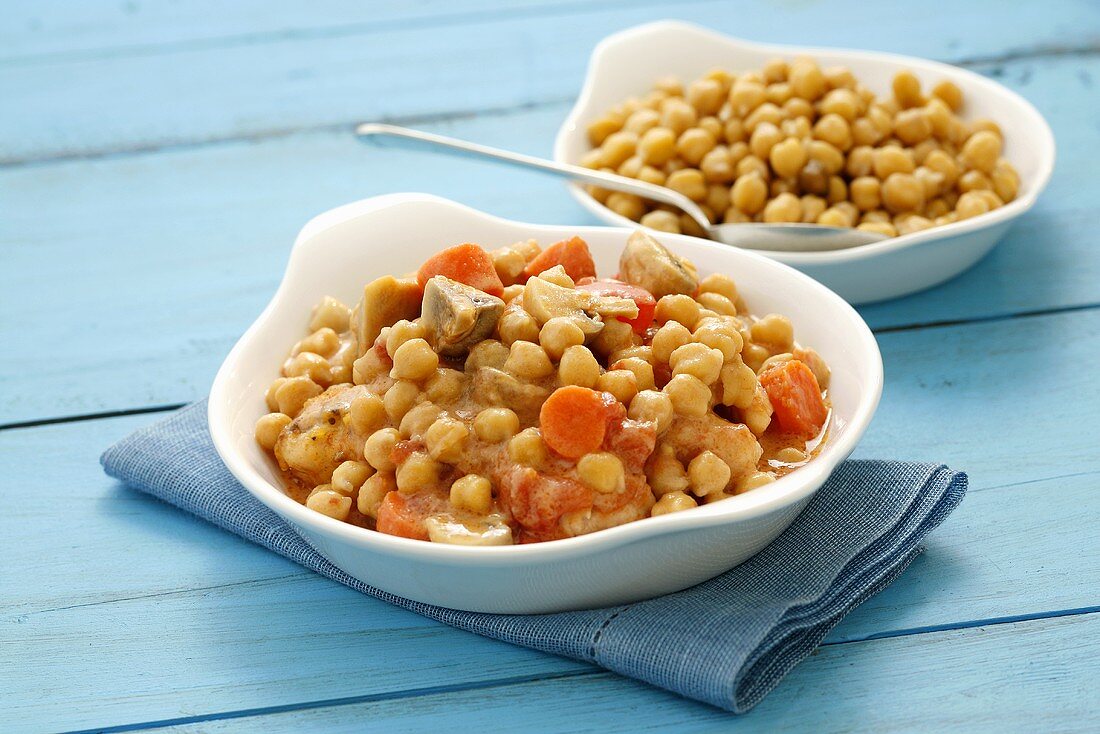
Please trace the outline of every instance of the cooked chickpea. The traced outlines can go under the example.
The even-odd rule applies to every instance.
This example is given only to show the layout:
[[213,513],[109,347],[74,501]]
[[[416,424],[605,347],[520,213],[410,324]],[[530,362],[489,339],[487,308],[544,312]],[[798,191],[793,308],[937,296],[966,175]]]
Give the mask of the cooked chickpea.
[[508,358],[503,366],[504,370],[522,379],[535,380],[548,376],[554,372],[554,368],[545,350],[539,345],[524,341],[516,341],[511,345]]
[[327,358],[332,356],[338,349],[340,345],[339,336],[331,327],[322,327],[297,343],[291,351],[291,357],[304,352],[313,353]]
[[463,422],[448,416],[441,416],[433,421],[423,434],[426,447],[432,458],[443,462],[454,463],[461,458],[470,431]]
[[773,483],[776,479],[775,475],[769,472],[762,472],[758,471],[750,474],[740,480],[737,485],[736,494],[745,492]]
[[982,172],[978,170],[969,170],[960,176],[956,184],[956,188],[960,194],[970,191],[985,190],[991,189],[993,185],[991,179]]
[[796,60],[790,67],[788,79],[794,94],[798,97],[811,102],[817,100],[826,90],[827,83],[824,74],[815,62],[807,60]]
[[279,436],[285,427],[291,423],[291,417],[285,414],[276,412],[263,415],[255,425],[255,438],[262,448],[269,451],[273,450]]
[[323,328],[329,328],[338,333],[348,330],[351,312],[349,308],[338,300],[334,298],[326,296],[313,310],[309,326],[310,331],[314,332]]
[[371,434],[381,426],[387,418],[383,400],[373,393],[366,393],[357,396],[352,400],[349,406],[347,419],[352,429],[360,434]]
[[895,173],[890,175],[882,185],[881,193],[883,203],[890,212],[907,212],[920,210],[923,206],[925,197],[923,186],[913,174]]
[[857,229],[883,235],[887,237],[894,237],[898,235],[898,231],[892,224],[883,222],[863,222],[858,225]]
[[514,284],[526,266],[526,260],[520,252],[510,247],[505,247],[491,252],[495,271],[505,286]]
[[959,155],[959,160],[967,167],[978,170],[986,174],[992,173],[995,168],[1001,152],[1001,138],[992,132],[982,130],[975,133],[968,138]]
[[676,149],[680,157],[692,166],[698,166],[705,155],[716,146],[717,140],[710,132],[700,127],[694,127],[686,130],[678,137]]
[[396,482],[398,491],[406,494],[433,486],[439,478],[441,468],[439,463],[426,453],[418,451],[410,454],[396,470]]
[[677,135],[670,129],[666,127],[656,127],[647,131],[642,137],[638,145],[639,154],[645,163],[652,166],[662,166],[676,154]]
[[732,302],[736,302],[738,298],[738,291],[735,282],[730,276],[719,273],[713,273],[701,279],[698,290],[702,293],[716,293],[724,296]]
[[654,504],[650,511],[651,516],[655,517],[666,514],[691,509],[698,506],[697,501],[687,494],[681,491],[664,493],[659,500]]
[[658,231],[678,234],[681,232],[678,215],[665,210],[654,210],[642,216],[640,220],[640,224]]
[[713,452],[705,450],[690,461],[687,469],[689,479],[693,493],[698,496],[705,496],[723,492],[729,483],[732,473],[729,465]]
[[724,101],[725,92],[720,82],[714,79],[702,78],[690,83],[685,92],[685,99],[702,115],[711,115],[717,113]]
[[916,145],[928,139],[933,133],[932,124],[926,112],[922,107],[903,110],[896,115],[894,125],[894,134],[904,143],[908,145]]
[[539,343],[551,360],[560,360],[565,350],[572,346],[584,344],[585,334],[573,319],[565,317],[555,317],[548,320],[543,326],[539,334]]
[[967,219],[987,213],[991,208],[989,202],[977,191],[969,191],[964,193],[960,196],[954,212],[959,220]]
[[328,361],[320,355],[309,352],[302,352],[286,360],[283,366],[283,371],[286,377],[291,378],[304,376],[322,386],[330,384],[332,379],[331,367]]
[[691,296],[680,294],[666,295],[657,301],[655,312],[655,317],[658,322],[663,322],[675,321],[686,326],[693,326],[699,317],[700,305]]
[[287,378],[283,377],[278,377],[269,386],[265,393],[265,404],[270,412],[278,412],[278,403],[276,397],[278,389],[285,383]]
[[772,148],[784,140],[784,134],[773,122],[762,122],[752,131],[749,141],[749,148],[752,154],[762,161],[769,159]]
[[932,89],[932,95],[946,103],[952,111],[957,112],[961,109],[963,102],[963,98],[961,90],[952,82],[948,80],[943,80],[936,84]]
[[512,437],[507,445],[510,458],[517,463],[526,466],[537,468],[545,462],[547,457],[547,450],[538,429],[532,427],[524,430]]
[[[641,357],[616,358],[611,364],[611,370],[626,370],[631,372],[635,379],[635,391],[653,389],[655,385],[654,371],[652,365]],[[625,405],[630,401],[621,400]]]
[[697,123],[698,115],[695,107],[683,99],[674,97],[665,100],[660,104],[661,125],[670,130],[677,136],[685,130]]
[[638,136],[633,133],[623,131],[619,131],[608,136],[601,145],[601,150],[603,154],[604,165],[615,169],[635,153],[638,142]]
[[598,452],[582,456],[577,463],[577,469],[578,475],[583,483],[600,493],[610,493],[621,492],[625,487],[625,471],[621,460],[613,454],[608,452]]
[[492,489],[490,481],[485,477],[475,474],[468,474],[452,482],[450,489],[449,497],[452,505],[457,508],[480,514],[487,514],[492,506]]
[[480,440],[490,443],[502,443],[518,433],[520,424],[517,414],[508,408],[490,407],[479,412],[475,418],[473,424],[475,434]]
[[756,372],[743,362],[736,361],[726,364],[722,369],[721,374],[722,396],[721,402],[725,405],[736,407],[740,409],[746,408],[752,403],[759,383]]
[[367,462],[361,461],[349,460],[343,462],[333,471],[331,483],[332,490],[349,497],[354,496],[368,478],[374,474],[375,470]]
[[802,168],[806,161],[806,151],[801,142],[798,138],[791,137],[772,146],[769,152],[769,160],[774,171],[783,178],[790,178],[795,176]]
[[392,472],[377,472],[367,479],[359,489],[356,499],[357,508],[361,514],[373,518],[377,517],[378,510],[386,494],[397,489],[395,477]]
[[880,179],[884,180],[894,173],[912,173],[916,166],[911,153],[899,147],[889,146],[874,150],[873,163],[873,174]]
[[425,384],[427,398],[436,404],[453,402],[459,398],[463,391],[465,379],[462,372],[448,368],[439,368],[431,378]]
[[673,352],[669,361],[673,376],[682,375],[690,375],[696,378],[706,385],[712,384],[718,380],[724,360],[723,354],[720,350],[711,348],[701,343],[691,343],[680,347]]
[[522,308],[515,305],[512,305],[505,309],[498,322],[498,332],[502,343],[509,347],[516,341],[536,342],[539,340],[540,329],[537,321],[532,315]]
[[402,342],[393,355],[393,367],[389,375],[396,379],[417,381],[424,380],[434,375],[439,363],[439,357],[424,338],[413,338]]
[[637,393],[629,403],[628,416],[634,420],[651,422],[655,424],[656,435],[662,434],[670,425],[673,417],[673,408],[672,403],[668,395],[654,389],[647,389]]
[[307,376],[288,377],[276,390],[275,399],[280,412],[293,418],[297,415],[308,400],[319,395],[323,392],[323,388]]
[[800,222],[802,218],[802,211],[800,199],[792,193],[781,193],[775,198],[768,202],[763,211],[763,221],[768,222]]
[[682,464],[671,450],[666,450],[662,447],[657,450],[656,456],[647,464],[646,471],[647,479],[653,491],[658,494],[664,494],[670,492],[681,492],[689,488],[689,481],[686,470]]
[[737,316],[737,310],[736,305],[725,296],[717,293],[704,292],[699,294],[697,301],[703,308],[713,312],[718,315],[729,316]]
[[788,351],[793,345],[794,339],[793,326],[790,320],[785,316],[777,314],[769,314],[752,324],[750,328],[753,341],[759,343],[766,343],[781,348],[781,351]]
[[710,388],[696,377],[688,374],[680,374],[673,377],[664,387],[663,392],[669,396],[675,412],[684,416],[700,417],[706,414],[710,407],[711,392]]
[[698,343],[721,352],[724,360],[728,361],[737,358],[743,345],[743,338],[735,328],[718,320],[707,320],[697,327],[693,335],[694,340]]
[[1002,159],[997,162],[991,175],[991,179],[994,192],[1005,202],[1011,201],[1017,196],[1020,180],[1017,172],[1011,164]]
[[352,500],[350,496],[346,496],[330,489],[312,492],[306,500],[306,506],[310,509],[340,521],[346,520],[350,512]]
[[420,323],[406,320],[400,320],[388,328],[387,335],[385,340],[387,353],[393,358],[399,348],[406,342],[413,339],[424,339],[426,332]]
[[763,387],[758,385],[752,401],[749,406],[741,410],[741,419],[754,435],[761,436],[770,424],[773,408]]
[[567,348],[563,353],[560,360],[558,369],[559,379],[562,385],[575,385],[591,388],[595,386],[600,376],[601,366],[587,346],[576,345]]
[[611,394],[615,399],[624,404],[628,404],[638,392],[637,379],[632,371],[624,369],[613,369],[602,374],[597,380],[596,389]]
[[923,104],[923,96],[921,92],[921,86],[919,81],[913,73],[906,70],[897,73],[893,81],[892,85],[894,96],[898,103],[903,107],[911,107]]
[[698,202],[705,199],[707,192],[706,182],[701,171],[694,168],[684,168],[669,175],[666,182],[667,187],[682,194]]
[[632,194],[617,191],[613,191],[608,197],[605,203],[608,209],[626,218],[636,221],[640,219],[645,212],[645,205],[641,198]]
[[733,151],[725,145],[717,145],[705,154],[698,165],[708,183],[729,184],[735,178],[735,165],[736,161]]
[[732,188],[731,197],[733,205],[746,214],[751,215],[758,213],[763,209],[767,201],[768,190],[764,179],[756,172],[752,172],[738,177]]
[[654,335],[651,343],[654,359],[659,362],[668,363],[674,350],[691,342],[692,336],[691,331],[679,321],[670,320],[660,327]]
[[629,116],[623,125],[622,129],[640,136],[650,129],[656,126],[660,123],[660,115],[655,109],[644,108],[636,111]]

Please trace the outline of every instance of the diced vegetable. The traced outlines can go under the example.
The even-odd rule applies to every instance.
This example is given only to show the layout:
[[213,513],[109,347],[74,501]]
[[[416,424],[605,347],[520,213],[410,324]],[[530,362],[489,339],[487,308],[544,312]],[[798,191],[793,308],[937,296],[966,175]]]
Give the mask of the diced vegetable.
[[541,432],[546,444],[560,455],[573,459],[598,450],[603,445],[612,406],[617,405],[615,398],[609,394],[578,386],[565,386],[554,391],[541,407],[539,419]]
[[788,360],[766,370],[760,377],[760,382],[766,390],[774,411],[774,416],[783,430],[808,438],[817,435],[821,430],[828,416],[828,410],[823,399],[818,381],[811,369],[800,360]]
[[471,546],[511,545],[513,541],[511,529],[501,518],[495,518],[495,522],[482,523],[480,527],[472,528],[459,521],[444,515],[428,517],[425,523],[431,542]]
[[391,491],[385,495],[378,510],[376,528],[378,532],[418,540],[430,540],[429,535],[421,517],[410,508],[406,498],[397,491]]
[[415,281],[395,278],[388,275],[377,279],[366,285],[361,299],[352,316],[351,322],[357,337],[357,356],[362,356],[374,343],[383,328],[403,319],[412,320],[420,316],[422,293],[422,289]]
[[441,275],[497,297],[503,295],[503,285],[497,273],[491,256],[481,247],[472,243],[463,243],[438,252],[430,258],[422,265],[417,274],[417,279],[422,288],[434,276]]
[[569,276],[575,281],[581,278],[596,276],[596,268],[587,243],[579,237],[575,236],[569,239],[561,241],[549,246],[527,264],[524,273],[527,277],[535,276],[558,265],[562,265]]
[[638,306],[638,317],[631,319],[623,317],[618,318],[630,324],[636,333],[643,334],[653,322],[656,303],[654,296],[643,288],[616,280],[605,279],[593,281],[577,285],[577,290],[585,291],[600,296],[607,296],[630,299]]
[[553,531],[562,516],[568,513],[592,507],[594,491],[576,480],[564,477],[548,476],[528,467],[516,467],[503,478],[501,490],[505,503],[510,507],[514,520],[526,529],[545,532]]
[[504,308],[504,303],[501,299],[474,288],[441,275],[436,275],[425,284],[421,322],[426,330],[429,342],[439,354],[452,357],[464,356],[476,344],[490,337]]
[[611,296],[600,296],[587,291],[563,287],[538,277],[532,277],[526,283],[523,298],[523,306],[541,325],[556,317],[569,317],[589,336],[599,332],[604,325],[591,314],[597,314],[604,318],[620,318],[632,319],[638,317],[638,306],[631,299]]
[[666,295],[677,294],[693,295],[698,286],[698,278],[694,266],[688,261],[675,255],[644,231],[638,230],[630,236],[620,258],[620,268],[619,279],[645,289],[658,299]]

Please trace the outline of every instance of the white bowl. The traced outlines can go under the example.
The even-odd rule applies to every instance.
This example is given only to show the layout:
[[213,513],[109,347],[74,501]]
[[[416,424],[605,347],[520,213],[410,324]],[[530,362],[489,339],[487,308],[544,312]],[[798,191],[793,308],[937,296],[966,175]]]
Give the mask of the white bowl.
[[[846,250],[817,253],[762,252],[768,257],[789,264],[825,284],[852,303],[865,303],[907,295],[943,282],[966,270],[988,253],[1016,219],[1033,205],[1052,174],[1056,148],[1050,126],[1030,103],[1004,86],[962,68],[916,58],[875,52],[759,44],[727,36],[684,22],[661,21],[632,28],[606,37],[593,51],[582,93],[558,133],[553,151],[556,161],[577,163],[590,148],[585,125],[628,97],[645,95],[658,77],[671,74],[690,81],[718,65],[735,71],[760,68],[769,58],[810,54],[824,66],[841,65],[849,67],[860,81],[880,95],[888,92],[896,71],[911,69],[926,87],[947,78],[960,87],[965,97],[964,113],[967,119],[990,117],[1002,127],[1006,143],[1004,156],[1016,167],[1022,181],[1017,199],[980,217]],[[638,225],[608,209],[575,184],[570,186],[574,197],[599,219],[618,226]]]
[[270,304],[234,347],[216,377],[209,400],[209,425],[215,446],[229,470],[254,496],[292,524],[313,547],[347,573],[375,587],[414,600],[458,609],[507,613],[537,613],[625,603],[686,588],[738,565],[772,541],[798,514],[839,463],[849,455],[874,414],[882,387],[882,361],[872,332],[848,304],[813,280],[763,257],[684,236],[661,236],[669,247],[693,260],[702,272],[731,273],[748,303],[759,313],[780,312],[792,317],[799,341],[817,349],[833,368],[830,393],[837,422],[826,448],[812,463],[761,489],[689,511],[647,519],[576,538],[520,546],[460,547],[389,536],[335,520],[302,506],[285,494],[275,464],[258,446],[252,434],[255,421],[266,412],[264,394],[291,346],[304,332],[311,307],[327,294],[354,304],[364,283],[380,275],[413,271],[429,254],[461,241],[475,241],[491,248],[533,237],[546,244],[577,233],[589,242],[601,273],[613,273],[630,229],[533,225],[499,219],[443,199],[421,194],[396,194],[364,200],[328,211],[307,224],[296,240],[283,281]]

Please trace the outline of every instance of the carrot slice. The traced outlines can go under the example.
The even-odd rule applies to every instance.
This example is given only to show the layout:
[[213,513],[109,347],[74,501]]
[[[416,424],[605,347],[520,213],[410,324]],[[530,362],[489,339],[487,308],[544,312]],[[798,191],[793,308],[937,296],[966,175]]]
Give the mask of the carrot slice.
[[554,391],[541,407],[539,420],[542,437],[549,447],[564,457],[576,459],[600,449],[606,434],[610,403],[617,402],[611,395],[578,386],[564,386]]
[[464,243],[443,250],[430,257],[421,267],[417,274],[417,280],[422,288],[434,275],[440,275],[498,297],[503,294],[503,285],[495,269],[492,258],[484,249],[474,243]]
[[413,511],[409,506],[405,497],[396,491],[391,491],[385,495],[378,511],[376,525],[377,532],[419,540],[429,540],[429,536],[423,522],[423,518]]
[[824,402],[819,384],[812,370],[804,363],[798,360],[790,360],[765,371],[759,378],[767,393],[779,425],[783,430],[810,438],[820,432],[828,415],[828,410]]
[[524,273],[525,277],[531,277],[559,265],[563,266],[567,274],[575,281],[583,278],[596,276],[595,264],[587,244],[584,240],[579,237],[575,236],[569,239],[561,241],[549,246],[527,264]]
[[633,319],[619,318],[619,320],[630,324],[633,330],[639,334],[643,334],[653,324],[656,302],[654,296],[643,288],[611,279],[589,281],[576,284],[576,288],[600,296],[609,296],[632,299],[638,307],[638,316]]

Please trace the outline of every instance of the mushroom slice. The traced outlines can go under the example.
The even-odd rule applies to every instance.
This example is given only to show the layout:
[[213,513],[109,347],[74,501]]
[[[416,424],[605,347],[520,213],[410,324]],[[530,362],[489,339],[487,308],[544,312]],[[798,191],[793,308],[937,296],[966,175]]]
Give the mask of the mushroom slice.
[[527,281],[523,295],[522,305],[541,325],[556,317],[567,317],[573,319],[586,335],[591,336],[603,329],[603,323],[591,314],[597,314],[602,317],[623,317],[629,319],[636,318],[638,314],[637,304],[631,299],[595,295],[589,292],[563,287],[535,275]]
[[363,295],[351,318],[351,326],[356,335],[357,347],[356,356],[361,358],[374,343],[382,328],[390,326],[403,319],[414,320],[421,312],[421,289],[415,280],[400,279],[387,275],[368,283],[364,288]]
[[671,252],[647,233],[637,229],[629,238],[620,258],[620,278],[626,282],[643,288],[651,293],[658,299],[669,294],[683,294],[692,295],[699,286],[697,273],[693,264]]
[[491,335],[504,308],[504,303],[501,299],[438,274],[425,284],[421,323],[428,333],[428,339],[439,354],[450,357],[464,356],[473,346]]
[[488,367],[479,367],[473,378],[472,398],[480,405],[508,406],[518,415],[524,424],[538,421],[538,417],[542,404],[549,395],[549,390],[541,386],[521,381],[512,375],[496,368]]

